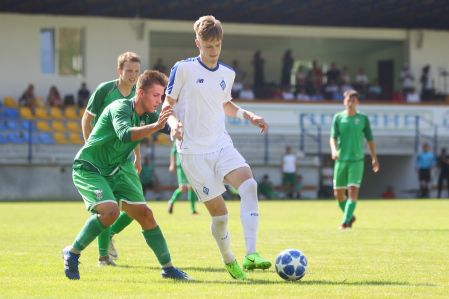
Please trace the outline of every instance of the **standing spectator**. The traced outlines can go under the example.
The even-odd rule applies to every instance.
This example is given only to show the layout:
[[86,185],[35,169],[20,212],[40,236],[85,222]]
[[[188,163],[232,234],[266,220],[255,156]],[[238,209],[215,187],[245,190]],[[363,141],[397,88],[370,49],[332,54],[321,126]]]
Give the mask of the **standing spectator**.
[[265,85],[265,80],[264,67],[265,61],[262,57],[262,52],[258,49],[254,54],[253,61],[252,61],[254,69],[254,89],[256,97],[259,98],[263,97],[263,89]]
[[422,147],[422,151],[417,155],[416,162],[416,169],[418,173],[419,185],[420,189],[419,198],[429,198],[429,185],[431,181],[431,169],[435,166],[436,160],[434,153],[430,151],[430,146],[425,142]]
[[37,105],[37,99],[34,92],[34,86],[33,84],[29,84],[26,90],[24,91],[19,99],[19,105],[22,106],[28,107],[32,109],[34,109]]
[[400,79],[402,92],[404,97],[407,98],[407,96],[414,88],[414,81],[415,79],[408,65],[404,65],[400,73]]
[[297,159],[296,155],[292,153],[290,146],[285,146],[285,153],[282,157],[281,163],[282,183],[282,189],[285,194],[285,196],[289,198],[293,198],[295,189],[296,181],[296,170],[297,172],[296,165]]
[[62,107],[63,105],[63,101],[58,90],[56,86],[55,87],[54,85],[50,87],[49,92],[47,98],[47,105],[51,107]]
[[296,92],[298,93],[301,91],[299,90],[304,90],[307,94],[307,87],[308,89],[307,82],[307,69],[303,66],[299,66],[297,71],[296,74]]
[[281,80],[280,84],[283,88],[291,85],[291,75],[294,62],[294,59],[292,55],[292,52],[289,48],[284,54],[282,60]]
[[246,76],[245,72],[242,71],[240,67],[239,62],[238,60],[233,60],[232,66],[235,72],[235,76],[234,83],[232,87],[231,94],[233,98],[239,98],[240,94],[240,93],[243,89],[244,83],[243,83]]
[[356,90],[357,90],[361,93],[366,96],[366,94],[369,82],[369,79],[365,72],[364,68],[359,68],[358,73],[356,74],[354,86]]
[[155,65],[153,67],[154,70],[157,70],[165,74],[167,74],[167,67],[163,62],[162,58],[158,58]]
[[439,173],[438,182],[438,193],[437,197],[441,199],[442,190],[444,181],[445,181],[448,192],[448,198],[449,196],[449,155],[448,157],[446,148],[442,148],[439,156],[438,157],[438,167],[440,171]]
[[345,65],[342,70],[340,80],[340,82],[342,85],[347,84],[351,84],[351,76],[350,76],[348,68]]
[[[370,124],[368,116],[357,111],[357,107],[359,103],[359,95],[355,90],[344,93],[344,102],[345,110],[335,114],[333,118],[330,137],[331,157],[335,161],[334,168],[334,194],[338,202],[340,208],[345,215],[339,229],[346,229],[351,228],[355,220],[354,212],[356,208],[359,195],[359,191],[362,181],[364,169],[364,141],[367,140],[369,150],[371,157],[372,170],[376,173],[379,171],[379,164]],[[346,190],[348,195],[348,199],[346,199]]]
[[433,82],[430,72],[430,65],[427,65],[423,67],[422,72],[420,79],[421,87],[421,100],[426,101],[433,100],[434,95]]
[[340,77],[340,71],[337,67],[335,62],[333,62],[332,61],[330,69],[326,72],[327,85],[328,84],[332,81],[333,81],[337,84],[339,83]]
[[311,88],[310,93],[314,95],[315,96],[319,94],[321,94],[322,90],[323,78],[323,73],[321,68],[316,60],[315,59],[312,63],[312,68],[309,72],[308,76],[308,80]]
[[90,95],[90,91],[87,87],[86,83],[84,82],[82,82],[79,91],[78,89],[77,99],[79,108],[85,108],[87,105]]

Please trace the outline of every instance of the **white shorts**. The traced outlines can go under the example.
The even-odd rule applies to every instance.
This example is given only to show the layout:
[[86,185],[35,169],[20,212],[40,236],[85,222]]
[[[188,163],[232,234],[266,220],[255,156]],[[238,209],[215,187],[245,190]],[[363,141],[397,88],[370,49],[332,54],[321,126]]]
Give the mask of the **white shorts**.
[[243,167],[249,167],[242,155],[232,146],[227,146],[219,151],[211,153],[195,155],[196,154],[179,154],[183,170],[193,189],[196,193],[200,202],[204,202],[210,200],[223,194],[226,190],[224,186],[224,177],[233,170]]

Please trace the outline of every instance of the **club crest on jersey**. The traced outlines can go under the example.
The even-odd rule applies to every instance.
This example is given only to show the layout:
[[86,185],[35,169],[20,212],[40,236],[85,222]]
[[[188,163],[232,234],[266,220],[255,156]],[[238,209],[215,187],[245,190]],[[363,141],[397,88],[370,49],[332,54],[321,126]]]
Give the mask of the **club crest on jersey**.
[[103,197],[103,190],[99,189],[98,189],[94,191],[95,195],[97,199],[97,200],[101,200]]
[[209,194],[209,188],[208,188],[204,186],[203,189],[203,193],[207,195]]
[[220,83],[220,85],[223,91],[224,89],[225,91],[226,85],[226,84],[224,80],[223,79]]
[[143,120],[140,121],[140,126],[144,126],[145,125],[145,121]]
[[204,79],[200,78],[198,78],[196,82],[197,84],[201,84],[204,83]]
[[360,119],[356,118],[354,121],[356,126],[357,125],[360,123]]

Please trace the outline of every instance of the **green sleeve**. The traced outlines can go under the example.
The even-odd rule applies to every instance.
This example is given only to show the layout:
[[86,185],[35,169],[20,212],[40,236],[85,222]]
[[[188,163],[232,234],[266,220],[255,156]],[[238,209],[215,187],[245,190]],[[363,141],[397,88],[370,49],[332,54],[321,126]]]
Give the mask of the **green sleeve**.
[[331,128],[331,135],[330,133],[331,138],[336,139],[338,138],[340,134],[339,135],[338,122],[338,114],[334,115]]
[[111,88],[110,85],[111,82],[107,82],[100,84],[91,95],[88,101],[87,105],[86,110],[95,116],[100,116],[96,114],[98,114],[103,103],[107,95]]
[[365,138],[369,141],[373,141],[373,137],[371,128],[370,123],[368,116],[365,116],[365,125],[364,132]]
[[131,135],[132,121],[131,123],[132,116],[132,112],[131,107],[124,102],[121,102],[116,104],[108,106],[110,109],[110,116],[112,120],[113,127],[116,134],[120,141],[125,142],[123,143],[131,142]]

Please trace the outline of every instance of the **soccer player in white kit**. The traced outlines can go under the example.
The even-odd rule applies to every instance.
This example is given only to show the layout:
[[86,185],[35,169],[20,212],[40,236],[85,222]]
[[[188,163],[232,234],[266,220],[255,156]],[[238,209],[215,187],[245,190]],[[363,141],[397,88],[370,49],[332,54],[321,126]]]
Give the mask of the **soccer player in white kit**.
[[218,60],[221,52],[223,33],[221,22],[212,16],[202,16],[195,22],[194,29],[196,36],[195,42],[200,56],[177,62],[171,70],[164,106],[176,104],[176,116],[171,116],[168,122],[172,130],[172,134],[177,140],[177,147],[185,173],[200,201],[204,203],[212,218],[211,231],[217,243],[227,270],[234,279],[245,280],[247,276],[237,262],[230,248],[230,239],[227,227],[228,213],[222,194],[225,190],[224,180],[238,190],[241,198],[241,222],[243,227],[246,249],[246,255],[243,261],[243,268],[248,270],[257,269],[268,269],[272,264],[256,252],[256,243],[258,228],[258,208],[257,185],[249,166],[241,155],[234,147],[232,141],[225,128],[225,116],[236,117],[247,120],[261,129],[261,133],[267,133],[268,125],[263,118],[249,111],[244,110],[232,102],[231,91],[235,76],[234,70]]

